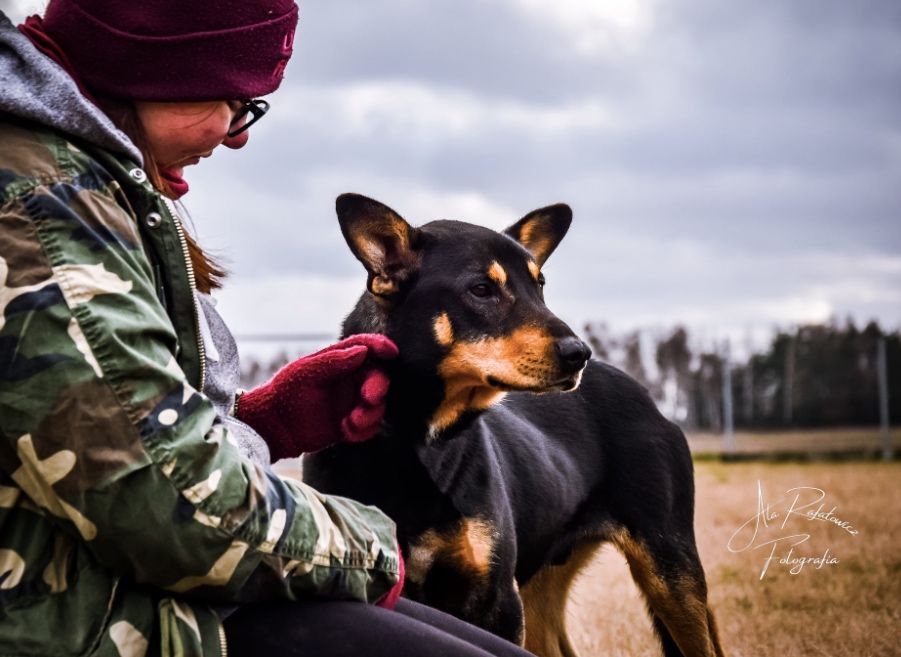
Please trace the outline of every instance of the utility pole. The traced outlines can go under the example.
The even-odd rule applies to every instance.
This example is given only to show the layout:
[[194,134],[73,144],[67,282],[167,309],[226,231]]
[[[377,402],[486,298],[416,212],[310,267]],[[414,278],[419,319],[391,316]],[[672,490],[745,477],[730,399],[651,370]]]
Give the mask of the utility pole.
[[730,345],[727,338],[723,346],[723,350],[721,358],[722,370],[723,419],[724,447],[725,454],[730,455],[734,452],[735,447],[734,442],[733,406],[732,391],[731,363],[730,362]]
[[750,355],[744,371],[743,383],[744,391],[744,420],[746,429],[752,426],[754,421],[754,375],[753,371],[754,365],[754,360],[753,355]]
[[892,460],[893,452],[889,427],[889,402],[887,368],[886,341],[884,336],[880,336],[878,340],[877,353],[877,373],[879,393],[879,401],[881,436],[882,450],[883,460]]

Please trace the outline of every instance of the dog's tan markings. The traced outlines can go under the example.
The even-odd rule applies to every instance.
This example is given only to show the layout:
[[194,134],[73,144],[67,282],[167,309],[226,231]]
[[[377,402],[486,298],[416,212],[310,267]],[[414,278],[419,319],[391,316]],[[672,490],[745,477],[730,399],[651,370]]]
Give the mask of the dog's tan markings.
[[398,291],[400,285],[420,263],[418,254],[413,248],[409,226],[399,218],[390,214],[377,218],[372,218],[356,226],[351,237],[353,249],[365,263],[370,273],[369,289],[374,295],[387,296]]
[[412,582],[419,584],[424,583],[431,568],[437,563],[452,567],[462,575],[475,582],[483,584],[487,582],[491,569],[491,560],[497,533],[488,521],[476,518],[466,518],[448,532],[439,533],[432,529],[425,531],[411,546],[409,559],[406,565],[406,577]]
[[505,287],[507,280],[507,272],[497,261],[493,261],[488,270],[488,277],[497,283],[501,287]]
[[487,386],[483,387],[476,387],[469,385],[461,384],[451,388],[446,392],[444,400],[432,417],[429,423],[430,437],[434,438],[442,431],[453,425],[460,417],[464,413],[469,410],[483,410],[498,402],[505,396],[505,392]]
[[442,539],[435,531],[430,529],[423,533],[411,545],[409,558],[405,564],[405,577],[414,583],[419,584],[423,583],[437,556],[443,543]]
[[482,580],[487,580],[491,569],[491,559],[495,542],[495,533],[491,524],[484,520],[473,518],[465,518],[462,523],[461,527],[454,540],[452,556],[461,569],[470,573]]
[[706,585],[702,579],[685,572],[677,576],[667,578],[662,575],[652,555],[643,542],[634,538],[626,529],[612,533],[611,539],[626,557],[634,580],[647,599],[650,609],[662,621],[683,654],[692,657],[722,657],[723,655],[712,613],[707,605]]
[[528,268],[533,278],[537,281],[539,277],[540,273],[540,269],[536,262],[529,260],[528,263]]
[[566,562],[560,565],[546,565],[523,587],[520,593],[523,602],[525,626],[524,643],[526,650],[542,657],[575,657],[576,653],[570,642],[565,625],[565,610],[571,587],[577,575],[588,562],[599,547],[600,543],[586,543],[576,548]]
[[399,288],[398,282],[397,280],[378,275],[373,277],[370,287],[372,293],[379,296],[387,296],[397,292]]
[[[383,265],[393,255],[398,255],[402,253],[413,254],[410,227],[401,219],[395,215],[388,214],[377,217],[371,217],[357,225],[354,230],[353,239],[355,245],[368,263],[375,265]],[[397,252],[396,254],[388,253],[389,249]]]
[[543,263],[554,249],[556,247],[556,243],[545,231],[541,222],[537,221],[532,221],[522,225],[519,235],[519,241],[532,255],[536,261]]
[[384,258],[384,250],[378,242],[373,240],[368,233],[357,233],[352,238],[356,249],[365,261],[374,265],[383,264]]
[[453,329],[449,318],[446,312],[443,312],[437,316],[433,322],[433,333],[437,341],[440,345],[448,347],[453,344],[454,338]]
[[429,422],[431,435],[435,436],[458,420],[463,413],[469,410],[482,410],[502,399],[504,389],[526,389],[540,391],[556,382],[558,373],[552,338],[541,328],[525,326],[518,329],[508,336],[485,339],[473,342],[456,342],[437,369],[445,384],[444,399]]

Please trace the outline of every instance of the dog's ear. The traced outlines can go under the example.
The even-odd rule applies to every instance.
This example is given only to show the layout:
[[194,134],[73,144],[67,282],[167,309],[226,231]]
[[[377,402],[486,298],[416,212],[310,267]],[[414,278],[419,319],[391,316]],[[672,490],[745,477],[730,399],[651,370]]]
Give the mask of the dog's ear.
[[402,284],[418,268],[420,260],[416,245],[420,232],[412,227],[392,209],[374,200],[358,194],[342,194],[336,200],[336,209],[342,232],[351,250],[368,272],[368,290],[379,297],[389,297],[397,292]]
[[529,213],[515,224],[504,231],[504,233],[523,245],[531,254],[538,265],[542,266],[566,234],[572,221],[572,210],[567,204],[555,204]]

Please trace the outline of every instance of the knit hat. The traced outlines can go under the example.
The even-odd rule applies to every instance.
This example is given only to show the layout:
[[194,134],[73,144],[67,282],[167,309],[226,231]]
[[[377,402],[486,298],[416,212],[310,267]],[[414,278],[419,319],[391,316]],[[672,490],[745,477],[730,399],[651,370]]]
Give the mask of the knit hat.
[[43,29],[64,51],[82,82],[94,92],[116,98],[152,101],[191,101],[248,99],[273,92],[281,82],[290,55],[299,11],[293,0],[50,0],[43,19]]

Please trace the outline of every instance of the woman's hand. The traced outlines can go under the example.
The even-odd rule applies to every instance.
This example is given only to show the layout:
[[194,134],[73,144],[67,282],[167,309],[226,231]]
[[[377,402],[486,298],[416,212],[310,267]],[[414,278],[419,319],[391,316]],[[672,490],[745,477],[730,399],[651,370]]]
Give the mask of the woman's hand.
[[300,358],[285,366],[266,383],[240,395],[236,416],[260,434],[269,446],[273,461],[319,450],[342,441],[359,442],[373,437],[377,431],[384,413],[389,380],[380,364],[399,355],[396,345],[386,336],[374,334],[361,334],[350,337],[311,355]]

